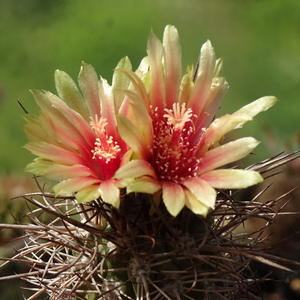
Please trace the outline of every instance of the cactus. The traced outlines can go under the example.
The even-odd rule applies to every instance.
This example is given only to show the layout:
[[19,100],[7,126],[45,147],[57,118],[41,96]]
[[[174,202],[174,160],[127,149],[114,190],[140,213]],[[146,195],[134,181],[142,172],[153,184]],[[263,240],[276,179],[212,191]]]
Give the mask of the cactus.
[[[41,294],[48,294],[51,299],[227,299],[259,299],[261,283],[269,281],[271,277],[262,278],[257,275],[253,266],[255,261],[284,270],[290,270],[286,265],[292,262],[272,254],[269,247],[265,247],[264,231],[274,222],[276,216],[281,214],[272,209],[281,202],[285,203],[285,198],[289,193],[266,203],[259,202],[260,194],[252,199],[235,200],[239,192],[219,191],[215,209],[209,212],[206,218],[195,214],[186,208],[175,218],[170,215],[162,202],[153,209],[153,199],[148,194],[122,194],[121,204],[119,210],[99,199],[88,203],[79,204],[74,197],[58,196],[41,190],[40,192],[21,196],[32,206],[38,207],[26,215],[33,223],[17,225],[6,225],[6,227],[17,227],[25,232],[25,244],[11,260],[24,262],[31,268],[27,273],[14,275],[8,278],[21,278],[31,283],[33,294],[27,299],[34,299]],[[280,165],[297,158],[298,154],[294,153],[265,161],[252,167],[266,176]],[[266,225],[254,232],[237,233],[237,229],[247,221],[255,218],[263,219]],[[44,213],[53,218],[49,223],[43,223]]]
[[[54,193],[45,191],[38,181],[39,192],[21,195],[32,209],[25,215],[32,222],[19,224],[0,224],[4,228],[16,228],[25,231],[24,245],[13,258],[5,262],[16,261],[29,265],[29,271],[22,274],[7,276],[2,279],[22,278],[32,284],[30,300],[46,294],[52,299],[88,300],[101,299],[107,300],[126,299],[138,300],[183,299],[258,299],[260,284],[268,279],[257,275],[253,266],[254,261],[287,271],[290,261],[273,255],[264,245],[266,237],[262,234],[278,213],[273,209],[286,195],[266,203],[259,203],[259,194],[253,198],[238,198],[239,190],[262,182],[265,173],[298,157],[296,153],[267,160],[246,169],[228,168],[221,167],[247,156],[259,143],[250,136],[222,144],[223,136],[274,105],[277,99],[271,96],[261,98],[243,107],[233,114],[214,118],[229,84],[221,77],[222,59],[217,60],[209,40],[202,46],[199,60],[195,67],[190,67],[181,79],[181,54],[178,33],[174,26],[166,26],[162,44],[152,32],[148,41],[148,55],[141,63],[137,71],[133,72],[128,58],[121,59],[115,71],[111,85],[96,73],[92,66],[83,62],[79,77],[79,90],[68,74],[56,70],[55,79],[58,96],[46,91],[31,91],[41,110],[37,117],[26,112],[24,129],[29,141],[25,147],[38,157],[25,168],[36,176],[44,176],[59,182],[53,187]],[[254,232],[237,232],[250,217],[265,220],[265,225]]]

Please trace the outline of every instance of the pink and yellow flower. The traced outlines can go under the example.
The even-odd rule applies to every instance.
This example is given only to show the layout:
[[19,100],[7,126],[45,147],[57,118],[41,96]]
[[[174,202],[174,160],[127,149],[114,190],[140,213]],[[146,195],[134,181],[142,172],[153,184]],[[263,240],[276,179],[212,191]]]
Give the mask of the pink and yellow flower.
[[[94,69],[89,65],[83,62],[79,76],[80,91],[72,79],[64,72],[56,70],[55,81],[59,97],[49,92],[36,90],[32,91],[34,97],[41,110],[38,116],[26,115],[27,124],[23,127],[30,142],[24,147],[39,157],[27,166],[27,171],[37,175],[45,176],[52,179],[60,181],[54,188],[55,193],[63,195],[74,194],[79,202],[91,201],[100,197],[106,202],[118,208],[119,204],[119,188],[126,185],[126,180],[113,178],[117,170],[126,160],[126,154],[128,147],[120,137],[118,132],[116,115],[122,103],[124,97],[120,91],[128,88],[129,80],[125,75],[119,72],[114,74],[112,87],[103,79],[98,77]],[[117,67],[127,69],[131,68],[129,60],[124,58]]]
[[222,66],[222,60],[216,60],[214,50],[208,40],[201,49],[199,64],[195,69],[189,68],[186,74],[181,78],[181,53],[178,32],[173,26],[167,26],[164,32],[163,43],[151,32],[148,42],[148,56],[144,59],[136,72],[125,70],[119,70],[128,76],[132,83],[132,88],[126,91],[127,97],[118,119],[118,126],[120,135],[132,151],[131,161],[117,171],[114,178],[130,178],[131,182],[127,186],[127,193],[136,192],[154,194],[158,200],[160,196],[171,215],[175,216],[186,206],[197,214],[206,215],[209,209],[214,207],[217,194],[215,188],[228,189],[244,188],[255,184],[263,180],[260,174],[252,170],[229,169],[218,168],[247,156],[260,142],[251,137],[245,137],[222,145],[218,144],[225,134],[232,130],[240,127],[246,122],[251,120],[257,114],[270,108],[278,99],[271,97],[263,97],[242,108],[231,115],[227,115],[214,119],[224,95],[228,89],[228,85],[224,78],[219,76]]

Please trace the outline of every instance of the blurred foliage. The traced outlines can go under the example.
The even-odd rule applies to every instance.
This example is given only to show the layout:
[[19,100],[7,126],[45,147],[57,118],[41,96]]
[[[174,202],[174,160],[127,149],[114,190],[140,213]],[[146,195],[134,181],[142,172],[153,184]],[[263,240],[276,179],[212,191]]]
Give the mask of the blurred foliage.
[[[24,114],[15,99],[19,99],[29,112],[37,112],[37,107],[28,91],[35,88],[49,90],[55,93],[53,74],[56,68],[64,70],[74,78],[77,77],[82,60],[92,64],[100,75],[110,80],[113,68],[122,56],[129,55],[135,69],[145,53],[146,41],[151,28],[161,37],[165,24],[173,24],[178,28],[181,38],[183,53],[183,65],[195,63],[201,45],[208,37],[212,42],[218,56],[223,56],[225,64],[224,74],[231,86],[221,109],[223,113],[231,113],[241,106],[262,96],[272,94],[282,100],[269,111],[256,118],[255,122],[247,126],[236,135],[252,134],[259,139],[264,140],[261,128],[268,127],[273,131],[280,142],[298,132],[300,83],[300,60],[298,56],[300,52],[300,2],[296,0],[285,1],[277,0],[257,0],[249,1],[229,0],[225,1],[215,0],[155,0],[151,1],[129,0],[91,0],[87,2],[76,0],[45,1],[41,0],[1,0],[0,5],[0,130],[1,141],[0,156],[0,165],[2,170],[11,171],[21,171],[33,157],[21,147],[27,142],[20,126],[25,123],[20,116]],[[256,151],[262,159],[267,156],[266,147],[262,144]]]

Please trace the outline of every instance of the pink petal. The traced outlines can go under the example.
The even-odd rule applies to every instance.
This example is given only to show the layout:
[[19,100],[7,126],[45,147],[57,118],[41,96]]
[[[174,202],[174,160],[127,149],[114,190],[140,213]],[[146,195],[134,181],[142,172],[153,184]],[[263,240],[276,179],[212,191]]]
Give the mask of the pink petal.
[[117,208],[119,208],[120,202],[120,194],[119,189],[115,186],[114,181],[115,180],[107,180],[102,182],[101,183],[99,188],[101,195],[101,197],[104,202],[108,203]]
[[[81,154],[86,153],[86,147],[87,147],[86,143],[81,144],[71,136],[68,131],[62,130],[61,124],[57,123],[53,118],[51,114],[45,111],[40,111],[40,122],[42,127],[44,131],[44,138],[43,140],[50,144],[53,144],[59,147],[63,148],[67,150],[74,151],[74,150]],[[90,155],[90,151],[88,154]]]
[[[50,179],[59,180],[57,181],[64,180],[69,178],[78,177],[96,177],[96,175],[93,170],[92,170],[86,166],[82,165],[65,166],[65,165],[54,164],[50,163],[49,167],[47,167],[44,173],[44,175],[48,177]],[[36,174],[35,172],[31,172],[31,173]]]
[[215,66],[215,62],[216,62],[214,50],[209,40],[201,47],[200,58],[200,63],[196,82],[189,101],[187,107],[192,109],[194,114],[198,116],[202,115],[204,110],[207,105],[207,99],[210,89],[214,72]]
[[206,181],[212,186],[216,188],[227,189],[236,189],[245,188],[254,185],[263,181],[263,177],[257,172],[249,170],[225,169],[220,169],[218,170],[214,170],[207,173],[201,176],[202,179]]
[[180,45],[179,36],[177,30],[174,26],[167,25],[164,32],[163,40],[163,44],[165,51],[165,61],[164,59],[165,67],[165,71],[166,97],[166,107],[171,108],[173,104],[177,102],[180,83],[181,77],[181,49]]
[[64,180],[70,178],[80,176],[78,177],[83,177],[87,176],[96,177],[93,171],[89,168],[83,165],[77,165],[67,166],[59,164],[55,164],[51,161],[45,160],[39,158],[34,161],[26,166],[26,171],[39,176],[46,176],[51,179],[56,180]]
[[107,136],[112,136],[115,140],[118,137],[116,125],[117,125],[116,115],[114,103],[114,97],[112,91],[112,87],[108,84],[106,80],[101,77],[99,83],[98,88],[99,86],[99,94],[101,106],[101,116],[106,119],[107,123],[106,130]]
[[77,141],[84,146],[84,145],[88,145],[88,147],[92,147],[95,140],[94,133],[91,128],[89,124],[84,120],[82,116],[68,107],[61,99],[54,95],[49,92],[45,92],[34,90],[32,92],[35,99],[37,103],[43,111],[47,111],[55,122],[60,125],[61,129],[65,131]]
[[225,134],[234,129],[238,124],[247,122],[248,121],[252,120],[252,118],[247,115],[243,114],[236,114],[234,115],[225,115],[213,121],[207,130],[205,131],[204,132],[199,145],[199,149],[201,149],[201,153],[205,153],[212,145],[218,142],[223,138]]
[[172,216],[176,217],[180,211],[181,211],[185,204],[185,194],[181,185],[171,182],[163,182],[162,185],[162,197],[165,205],[168,211]]
[[207,128],[214,118],[220,106],[225,94],[227,91],[229,87],[227,82],[226,82],[224,78],[219,77],[215,78],[214,77],[208,97],[207,102],[207,106],[205,110],[205,114],[203,114],[201,118],[196,119],[195,124],[196,127],[203,128]]
[[43,158],[49,160],[53,161],[55,163],[65,165],[71,165],[78,164],[85,165],[86,161],[76,153],[69,151],[55,145],[46,143],[47,142],[31,142],[24,146],[24,147],[34,154]]
[[216,193],[215,189],[210,186],[206,181],[200,178],[191,178],[184,181],[183,184],[195,197],[196,199],[202,203],[205,207],[209,207],[213,208],[215,204],[216,198]]
[[203,157],[199,165],[198,174],[200,175],[212,170],[216,168],[224,165],[238,160],[244,157],[250,153],[259,143],[258,141],[251,137],[245,137],[223,145],[213,149],[207,152]]

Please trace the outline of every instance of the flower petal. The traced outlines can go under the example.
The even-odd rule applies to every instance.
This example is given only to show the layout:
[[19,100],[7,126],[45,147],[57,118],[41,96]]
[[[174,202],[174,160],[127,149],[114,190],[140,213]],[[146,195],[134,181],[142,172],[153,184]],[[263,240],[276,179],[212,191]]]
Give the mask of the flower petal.
[[173,104],[177,102],[180,83],[181,77],[181,50],[178,32],[175,26],[167,25],[164,32],[163,40],[163,44],[165,51],[165,70],[166,96],[167,94],[166,101],[166,107],[171,108]]
[[50,142],[55,141],[45,133],[45,131],[42,127],[40,123],[40,120],[38,116],[28,114],[23,118],[26,120],[27,124],[23,125],[23,129],[29,141],[33,141],[37,142],[38,141],[42,141],[52,143]]
[[75,197],[79,203],[84,203],[92,201],[99,198],[101,193],[100,192],[99,188],[99,184],[95,185],[89,186],[76,193]]
[[[272,96],[266,96],[260,98],[255,101],[251,102],[250,104],[246,105],[233,114],[245,114],[253,118],[255,116],[259,113],[267,110],[275,104],[278,100],[276,97]],[[244,123],[240,123],[242,124],[238,124],[236,128],[240,128]]]
[[127,186],[127,189],[126,189],[128,193],[134,192],[138,193],[142,193],[153,194],[157,192],[162,188],[160,183],[156,180],[151,177],[147,177],[145,176],[141,178],[135,180]]
[[168,211],[172,216],[176,217],[185,205],[185,194],[183,188],[178,184],[171,182],[163,182],[162,185],[162,197],[165,205]]
[[144,137],[137,127],[133,125],[133,123],[126,117],[120,114],[117,116],[118,122],[118,127],[120,136],[133,151],[137,157],[138,158],[145,158],[147,157],[146,153],[147,149],[147,147],[145,143]]
[[244,157],[250,153],[259,143],[257,140],[251,137],[246,137],[228,143],[213,149],[207,152],[203,157],[199,165],[198,174],[200,175],[205,173],[209,171],[224,165],[238,160]]
[[116,67],[116,70],[113,75],[112,84],[114,94],[114,98],[116,110],[116,112],[118,112],[122,104],[124,97],[123,90],[127,89],[130,83],[130,80],[126,74],[122,72],[119,72],[118,69],[122,69],[126,70],[131,71],[132,67],[131,63],[128,57],[124,57],[124,58],[120,60],[120,61]]
[[209,94],[208,93],[207,106],[205,111],[205,115],[204,113],[201,118],[197,118],[195,122],[195,126],[201,128],[207,128],[209,124],[211,124],[212,120],[214,119],[215,115],[219,108],[226,92],[227,92],[229,86],[225,79],[221,77],[216,77],[218,78],[213,78],[213,80]]
[[45,159],[47,159],[59,164],[68,165],[80,164],[83,165],[85,164],[85,160],[81,158],[78,154],[72,152],[64,149],[55,145],[44,142],[31,142],[26,145],[23,147],[27,149],[32,153]]
[[[105,129],[106,129],[106,133],[108,136],[112,136],[115,140],[117,137],[117,132],[116,127],[117,123],[115,110],[114,103],[114,99],[112,91],[112,88],[105,79],[101,77],[99,81],[98,87],[99,89],[98,93],[99,95],[101,107],[101,117],[105,119],[108,125]],[[99,117],[99,113],[97,116]],[[92,114],[92,118],[93,120],[93,116]]]
[[58,164],[53,163],[53,162],[41,159],[37,159],[32,163],[28,164],[25,171],[41,176],[46,176],[50,179],[57,180],[64,180],[67,178],[90,176],[95,176],[95,173],[91,169],[86,166],[82,165],[75,165],[69,166]]
[[239,189],[248,187],[254,185],[263,181],[263,177],[257,172],[251,170],[223,169],[214,170],[204,174],[200,177],[207,182],[215,188],[228,189]]
[[101,197],[104,202],[108,203],[117,208],[119,208],[120,202],[120,194],[119,189],[115,186],[114,181],[115,180],[107,180],[102,182],[101,183],[99,188],[101,195]]
[[178,101],[180,104],[187,103],[193,90],[194,84],[192,77],[192,70],[188,70],[188,73],[184,75],[181,81],[180,86],[180,90],[179,94]]
[[198,69],[196,82],[190,98],[187,107],[192,109],[194,114],[199,116],[203,114],[203,112],[207,105],[207,97],[210,89],[215,68],[216,59],[214,50],[209,40],[201,47],[200,56],[199,69]]
[[44,92],[37,90],[33,90],[32,93],[37,103],[43,111],[51,115],[52,120],[56,123],[60,125],[61,129],[67,132],[73,139],[77,141],[84,146],[91,147],[93,146],[95,137],[93,131],[89,125],[80,114],[73,110],[68,107],[61,99],[49,92]]
[[210,208],[196,198],[194,194],[189,191],[191,190],[186,189],[185,192],[186,200],[185,198],[185,203],[188,208],[193,212],[196,214],[206,217],[207,214]]
[[200,178],[189,178],[182,183],[195,197],[195,198],[207,207],[209,207],[213,208],[215,204],[216,198],[216,193],[215,189],[210,186],[206,181]]
[[96,115],[100,116],[101,109],[100,108],[100,101],[98,91],[98,76],[93,67],[90,65],[83,62],[81,66],[81,68],[78,79],[79,85],[81,89],[87,104],[90,114],[92,117]]
[[55,194],[66,195],[74,193],[79,191],[89,186],[91,186],[95,184],[101,182],[99,181],[101,180],[90,177],[77,177],[69,179],[68,179],[62,182],[61,182],[53,187]]
[[[137,74],[131,71],[122,69],[118,69],[117,71],[123,73],[129,78],[131,82],[135,92],[138,98],[141,99],[147,107],[151,106],[150,105],[150,101],[146,90],[144,85],[142,81],[138,76]],[[126,109],[125,109],[121,107],[121,111],[122,113],[126,113]]]
[[144,104],[142,99],[141,99],[134,93],[130,91],[125,91],[125,93],[130,99],[129,103],[132,109],[133,115],[130,119],[130,120],[139,130],[142,134],[144,138],[145,142],[148,146],[148,147],[152,148],[153,133],[152,120],[149,114],[147,109]]
[[201,139],[199,146],[200,151],[199,156],[201,156],[213,145],[218,142],[223,138],[225,134],[234,129],[238,125],[242,123],[244,124],[246,122],[251,120],[253,119],[249,116],[245,114],[235,114],[233,115],[225,115],[221,117],[214,120],[208,128],[209,129],[205,130]]
[[153,168],[150,163],[144,160],[137,159],[129,162],[117,170],[114,176],[114,178],[120,179],[125,178],[137,178],[143,176],[149,176],[155,178],[156,178],[156,174]]
[[65,72],[64,71],[56,70],[55,73],[55,83],[56,89],[60,98],[72,109],[79,113],[79,114],[83,116],[86,121],[89,122],[89,114],[88,109],[86,103],[83,99],[82,95],[76,85],[72,78]]
[[153,32],[151,32],[148,41],[147,47],[147,51],[149,59],[149,63],[151,71],[150,74],[151,78],[150,95],[151,103],[154,108],[158,108],[158,111],[163,112],[164,107],[166,103],[165,96],[165,83],[162,65],[162,60],[164,53],[164,49],[162,44]]

